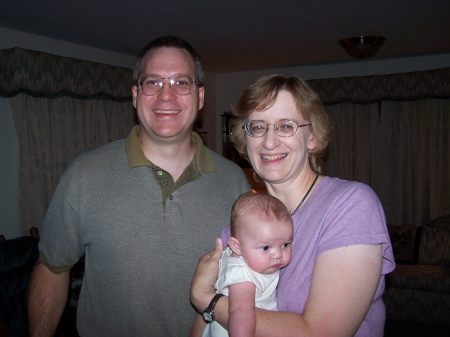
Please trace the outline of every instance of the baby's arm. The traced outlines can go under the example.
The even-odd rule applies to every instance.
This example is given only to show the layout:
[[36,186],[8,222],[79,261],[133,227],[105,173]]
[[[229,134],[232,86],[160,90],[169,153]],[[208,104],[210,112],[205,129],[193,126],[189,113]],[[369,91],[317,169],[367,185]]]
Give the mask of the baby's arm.
[[250,282],[241,282],[229,286],[229,308],[228,331],[230,337],[237,336],[243,337],[246,336],[254,336],[256,326],[255,303],[255,298],[256,288],[254,284]]

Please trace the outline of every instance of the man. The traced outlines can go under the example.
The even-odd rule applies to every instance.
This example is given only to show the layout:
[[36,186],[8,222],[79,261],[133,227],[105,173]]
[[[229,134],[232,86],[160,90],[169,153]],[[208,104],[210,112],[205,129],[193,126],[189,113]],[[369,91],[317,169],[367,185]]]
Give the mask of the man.
[[206,148],[197,134],[192,132],[193,123],[204,102],[204,75],[200,60],[194,49],[183,40],[173,37],[162,37],[149,43],[139,54],[133,77],[132,97],[139,121],[126,140],[118,141],[82,155],[66,170],[56,190],[45,220],[39,248],[41,253],[40,262],[36,265],[30,285],[28,298],[31,336],[49,336],[55,331],[66,302],[70,269],[84,254],[85,258],[85,272],[78,307],[77,328],[80,336],[187,336],[195,313],[189,302],[189,288],[199,257],[214,245],[214,240],[228,221],[232,205],[239,195],[250,189],[242,170],[236,165]]

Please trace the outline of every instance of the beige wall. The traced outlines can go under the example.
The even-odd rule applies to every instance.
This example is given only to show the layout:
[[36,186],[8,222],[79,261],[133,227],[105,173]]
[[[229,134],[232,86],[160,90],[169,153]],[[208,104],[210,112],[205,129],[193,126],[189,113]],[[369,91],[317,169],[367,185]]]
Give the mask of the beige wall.
[[352,60],[348,62],[336,64],[330,64],[310,65],[295,67],[271,69],[255,71],[217,74],[215,83],[216,97],[216,113],[215,117],[216,127],[215,131],[216,135],[216,151],[221,151],[220,143],[221,135],[221,121],[220,116],[225,111],[229,111],[232,104],[240,95],[242,91],[254,81],[261,76],[273,73],[278,73],[298,76],[304,80],[315,79],[364,76],[410,72],[444,68],[450,66],[450,54],[441,54],[439,55],[419,56],[406,58],[386,59]]

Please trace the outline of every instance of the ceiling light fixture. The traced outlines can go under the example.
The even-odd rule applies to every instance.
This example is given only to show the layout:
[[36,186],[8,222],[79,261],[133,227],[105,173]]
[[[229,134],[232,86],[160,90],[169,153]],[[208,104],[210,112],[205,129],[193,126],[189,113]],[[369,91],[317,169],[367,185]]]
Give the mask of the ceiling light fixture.
[[355,37],[343,39],[338,42],[343,47],[347,54],[355,58],[359,58],[361,59],[373,57],[378,51],[380,47],[386,39],[384,37],[374,36],[358,36],[360,37]]

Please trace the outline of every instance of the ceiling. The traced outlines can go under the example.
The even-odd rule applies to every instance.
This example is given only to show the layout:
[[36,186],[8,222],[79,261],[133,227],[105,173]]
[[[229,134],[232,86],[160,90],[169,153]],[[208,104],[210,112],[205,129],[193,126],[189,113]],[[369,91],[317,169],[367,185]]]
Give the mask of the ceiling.
[[338,43],[340,39],[363,35],[379,35],[387,38],[376,59],[433,54],[450,53],[450,0],[300,0],[294,1],[276,0],[168,0],[164,1],[120,0],[3,0],[0,13],[0,27],[134,56],[151,40],[162,35],[176,35],[190,42],[201,56],[207,71],[216,72],[227,72],[296,66],[311,64],[355,61],[347,55]]

